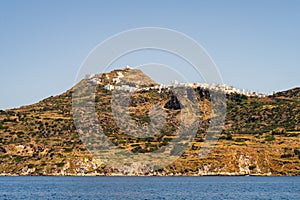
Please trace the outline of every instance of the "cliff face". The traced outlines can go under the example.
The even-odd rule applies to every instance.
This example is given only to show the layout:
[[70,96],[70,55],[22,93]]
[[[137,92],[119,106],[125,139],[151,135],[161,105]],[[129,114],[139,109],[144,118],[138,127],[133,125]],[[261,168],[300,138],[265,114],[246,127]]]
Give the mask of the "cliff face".
[[[227,107],[225,123],[222,127],[222,132],[216,145],[208,155],[203,157],[198,156],[205,141],[206,134],[212,117],[217,117],[212,113],[210,94],[207,89],[195,86],[190,89],[195,95],[200,112],[196,114],[198,121],[197,133],[179,159],[162,168],[158,165],[147,170],[140,170],[140,166],[131,165],[128,169],[110,167],[93,156],[93,150],[98,146],[88,145],[74,125],[72,105],[72,95],[75,90],[86,84],[92,84],[96,89],[94,98],[96,115],[107,138],[116,146],[123,150],[139,155],[159,150],[177,138],[177,132],[184,114],[185,110],[189,108],[184,100],[178,99],[172,90],[158,85],[139,70],[125,69],[123,70],[116,70],[106,74],[92,75],[65,93],[57,96],[48,98],[36,104],[15,109],[0,111],[0,174],[5,175],[245,175],[249,174],[258,175],[300,175],[300,93],[298,88],[264,97],[252,96],[251,97],[236,93],[226,94],[226,101]],[[119,98],[117,104],[112,103],[119,94],[118,90],[128,91],[133,93],[129,99]],[[148,135],[143,135],[155,118],[158,132]],[[194,123],[192,115],[186,115],[185,123],[190,125]],[[126,111],[121,105],[123,100],[129,102]],[[117,113],[131,118],[120,117],[118,122],[115,118]],[[82,95],[79,100],[84,99],[84,90]],[[142,127],[140,132],[136,127]],[[92,127],[93,123],[86,126]]]

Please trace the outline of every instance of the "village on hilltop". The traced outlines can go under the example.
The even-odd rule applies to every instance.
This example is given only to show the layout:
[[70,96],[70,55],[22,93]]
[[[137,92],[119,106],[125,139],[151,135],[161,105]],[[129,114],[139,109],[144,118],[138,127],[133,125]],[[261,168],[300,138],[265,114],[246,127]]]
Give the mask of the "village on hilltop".
[[[173,88],[180,87],[200,88],[208,90],[223,92],[225,94],[239,94],[244,95],[250,97],[257,97],[262,98],[268,96],[265,94],[263,94],[243,89],[238,89],[231,86],[229,86],[225,84],[219,84],[197,83],[180,83],[176,80],[172,81],[172,83],[168,85],[164,84],[158,84],[153,86],[145,87],[140,87],[138,83],[134,86],[129,85],[125,84],[120,84],[122,80],[125,76],[122,72],[124,70],[130,70],[134,68],[127,66],[121,70],[117,71],[115,77],[111,78],[112,84],[107,84],[103,87],[107,90],[119,90],[131,92],[141,91],[158,90],[158,93],[161,93],[162,90],[169,90]],[[90,74],[85,76],[89,83],[93,85],[97,85],[101,84],[101,78],[95,74]],[[106,73],[106,79],[110,79],[108,75]]]

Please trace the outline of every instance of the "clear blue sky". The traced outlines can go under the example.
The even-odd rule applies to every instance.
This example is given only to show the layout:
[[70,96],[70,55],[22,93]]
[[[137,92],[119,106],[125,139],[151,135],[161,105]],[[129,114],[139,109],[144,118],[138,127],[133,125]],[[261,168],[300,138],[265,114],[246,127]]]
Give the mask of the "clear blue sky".
[[184,33],[193,38],[205,48],[216,63],[226,84],[261,92],[269,93],[294,87],[300,85],[300,1],[278,1],[274,0],[266,1],[240,1],[223,0],[215,1],[206,1],[142,0],[138,1],[130,0],[110,1],[72,0],[27,1],[0,0],[0,66],[1,72],[0,87],[1,91],[0,100],[0,109],[12,108],[33,103],[49,96],[58,94],[70,88],[74,83],[78,69],[88,54],[96,45],[110,36],[129,29],[141,27],[163,27],[173,29]]

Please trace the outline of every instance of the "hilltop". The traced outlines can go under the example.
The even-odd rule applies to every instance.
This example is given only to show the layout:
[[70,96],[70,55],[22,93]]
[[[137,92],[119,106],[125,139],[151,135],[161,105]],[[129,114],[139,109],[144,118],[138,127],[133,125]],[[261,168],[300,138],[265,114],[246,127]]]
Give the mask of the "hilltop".
[[[35,104],[14,109],[0,110],[0,174],[7,175],[149,175],[300,175],[300,107],[299,103],[300,89],[297,88],[269,95],[258,94],[223,85],[211,85],[195,83],[174,83],[170,85],[159,85],[140,70],[126,68],[106,73],[89,75],[75,86],[63,94],[45,99]],[[188,147],[178,159],[169,165],[162,167],[158,166],[150,171],[139,171],[139,166],[135,166],[137,170],[128,171],[110,167],[93,156],[91,149],[98,147],[86,146],[74,124],[72,101],[78,103],[86,101],[89,97],[86,85],[90,85],[95,91],[94,101],[97,120],[101,124],[105,134],[113,144],[126,151],[141,155],[148,152],[153,152],[165,146],[178,137],[176,133],[185,109],[189,109],[186,103],[193,100],[180,101],[171,89],[189,87],[191,92],[195,95],[200,112],[195,115],[199,121],[196,134]],[[206,132],[213,117],[216,117],[216,113],[212,113],[210,92],[225,94],[227,108],[226,117],[219,140],[212,152],[206,156],[199,159],[198,155],[206,137]],[[124,127],[120,128],[120,124],[126,125],[129,121],[115,121],[113,110],[123,116],[128,114],[133,122],[146,130],[152,119],[152,115],[157,116],[161,114],[157,111],[149,112],[154,104],[167,115],[165,123],[162,119],[157,122],[160,133],[143,137],[143,131],[139,131],[134,127]],[[122,110],[121,106],[112,107],[113,97],[119,97],[120,91],[132,92],[130,99],[118,99],[117,105],[127,105],[125,100],[129,101],[128,110]],[[194,121],[188,120],[194,117],[190,116],[185,119],[185,124],[194,124]],[[73,95],[75,90],[81,90],[81,96],[77,98]],[[88,123],[81,128],[89,128],[95,125]]]

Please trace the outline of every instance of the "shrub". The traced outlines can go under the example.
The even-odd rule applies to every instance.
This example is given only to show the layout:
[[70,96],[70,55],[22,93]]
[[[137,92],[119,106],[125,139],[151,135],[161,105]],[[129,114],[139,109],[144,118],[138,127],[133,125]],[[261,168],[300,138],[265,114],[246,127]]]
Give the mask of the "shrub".
[[249,170],[254,170],[256,167],[256,165],[251,165],[250,167],[249,165]]
[[18,136],[19,137],[23,137],[24,133],[25,132],[20,131],[16,133]]
[[228,136],[227,134],[226,140],[232,140],[233,138],[231,134],[229,134]]
[[9,128],[8,126],[3,126],[3,125],[0,121],[0,130],[5,130]]
[[293,154],[283,154],[282,153],[281,158],[290,158],[294,156]]
[[220,135],[219,140],[225,140],[226,138],[226,136],[221,136]]
[[298,155],[299,160],[300,158],[300,149],[294,149],[294,154],[297,155]]
[[65,148],[64,152],[66,153],[70,153],[74,150],[71,148]]
[[30,168],[34,168],[35,165],[33,164],[29,164],[28,167],[28,168],[32,169]]
[[136,147],[131,150],[133,153],[142,153],[141,150],[142,152],[142,148],[139,146]]
[[294,149],[294,154],[300,156],[300,150],[298,149]]
[[265,141],[274,141],[275,139],[276,138],[272,135],[268,135],[265,137]]
[[56,166],[58,167],[62,167],[66,164],[63,162],[59,162],[61,163],[56,163]]
[[18,162],[22,162],[24,159],[24,157],[16,155],[17,156],[14,156],[15,161]]

